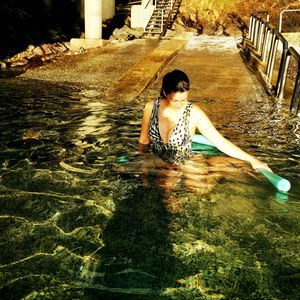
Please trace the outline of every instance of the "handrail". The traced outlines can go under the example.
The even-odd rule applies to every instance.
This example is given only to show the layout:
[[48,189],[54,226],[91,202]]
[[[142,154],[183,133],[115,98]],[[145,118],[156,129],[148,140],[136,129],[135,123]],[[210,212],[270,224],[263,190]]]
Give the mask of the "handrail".
[[263,63],[265,63],[267,58],[267,54],[269,47],[270,43],[270,39],[271,29],[269,25],[269,22],[266,22],[264,31],[262,40],[261,57]]
[[[290,113],[297,114],[300,108],[300,55],[295,48],[291,47],[290,48],[287,40],[277,28],[271,28],[268,21],[265,21],[257,16],[258,13],[267,13],[267,20],[268,18],[268,11],[264,11],[251,14],[250,18],[248,36],[243,39],[243,47],[252,50],[256,51],[256,55],[263,64],[266,63],[265,78],[264,78],[268,88],[273,91],[275,96],[279,99],[283,99],[284,97],[285,88],[289,66],[290,57],[293,56],[298,62],[298,69],[293,94],[290,105]],[[277,56],[280,50],[278,49],[279,41],[282,45],[279,62],[278,72],[275,86],[273,90],[272,83],[273,73]],[[246,46],[250,44],[250,47]]]
[[148,0],[147,4],[145,5],[144,9],[148,9],[147,8],[151,1],[152,2],[154,0]]
[[288,12],[294,12],[299,11],[300,13],[300,9],[287,9],[285,10],[284,10],[280,12],[279,25],[279,32],[282,32],[282,19],[283,13]]
[[299,110],[300,106],[300,55],[293,47],[289,47],[288,51],[288,55],[291,56],[292,56],[297,60],[298,64],[298,68],[296,77],[295,82],[292,98],[290,106],[290,110],[295,116]]
[[296,51],[294,47],[289,47],[289,51],[291,54],[292,55],[296,58],[297,61],[300,61],[300,54]]
[[[163,27],[161,34],[162,37],[165,33],[167,29],[167,27],[169,24],[169,22],[171,18],[173,13],[173,9],[180,0],[177,0],[173,1],[175,2],[171,1],[171,8],[165,21]],[[167,2],[169,1],[164,1]]]
[[267,21],[265,21],[261,18],[258,18],[255,14],[251,14],[250,19],[249,32],[248,37],[251,41],[255,48],[257,48],[258,52],[264,47],[264,44],[266,40],[265,36],[266,36],[268,28],[269,28],[269,14],[266,10],[261,13],[267,13]]
[[161,12],[161,32],[163,32],[164,24],[164,9],[162,9]]
[[256,12],[256,9],[253,13],[256,15],[261,14],[267,14],[267,21],[269,21],[269,11],[266,10],[262,11],[257,10]]
[[[151,11],[151,7],[149,8],[148,8],[151,2],[153,2],[153,0],[148,0],[148,1],[144,7],[144,9],[143,7],[145,13],[144,18],[145,23],[144,24],[144,32],[146,28],[148,23],[151,18],[151,14],[154,12],[152,10],[151,12],[148,16],[147,13],[150,9]],[[156,7],[156,4],[157,0],[155,0],[154,7],[154,11]]]
[[134,1],[130,1],[126,4],[124,5],[131,5],[140,4],[141,2],[141,0],[138,0]]
[[276,94],[280,100],[284,98],[284,89],[286,82],[287,78],[286,73],[287,75],[288,59],[287,61],[288,43],[287,41],[280,32],[277,32],[276,38],[278,38],[282,43],[283,50],[282,53],[280,63],[279,71],[276,84]]

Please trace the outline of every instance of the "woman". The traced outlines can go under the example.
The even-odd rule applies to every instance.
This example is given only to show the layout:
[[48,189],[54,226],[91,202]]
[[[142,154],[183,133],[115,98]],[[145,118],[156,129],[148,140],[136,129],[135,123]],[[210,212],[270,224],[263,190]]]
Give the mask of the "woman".
[[192,137],[197,130],[222,152],[230,156],[250,163],[253,169],[266,169],[271,171],[267,164],[247,153],[226,139],[220,134],[200,107],[187,101],[190,87],[189,77],[183,71],[177,70],[173,70],[165,75],[163,78],[160,97],[147,103],[144,109],[139,143],[143,145],[151,145],[153,152],[162,158],[177,163],[191,156],[192,152],[191,147],[191,143]]

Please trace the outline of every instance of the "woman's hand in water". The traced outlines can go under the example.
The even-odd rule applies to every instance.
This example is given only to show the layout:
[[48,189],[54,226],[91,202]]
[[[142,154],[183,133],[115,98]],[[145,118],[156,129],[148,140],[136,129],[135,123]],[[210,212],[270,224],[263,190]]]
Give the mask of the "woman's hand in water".
[[266,163],[263,162],[257,159],[252,159],[254,160],[250,161],[251,165],[254,170],[259,171],[260,169],[264,169],[269,171],[272,172],[273,172]]

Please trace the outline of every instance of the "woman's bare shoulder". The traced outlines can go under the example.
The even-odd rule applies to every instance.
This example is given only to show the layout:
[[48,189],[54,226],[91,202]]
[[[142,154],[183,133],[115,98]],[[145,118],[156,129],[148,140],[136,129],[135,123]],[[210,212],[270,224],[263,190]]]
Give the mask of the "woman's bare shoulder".
[[199,115],[204,116],[206,116],[205,112],[196,104],[193,103],[192,106],[192,111],[191,109],[192,115],[194,115],[196,117],[198,116],[199,118]]
[[152,111],[154,104],[156,99],[151,99],[153,100],[149,100],[147,103],[146,101],[145,108],[144,110],[148,111]]

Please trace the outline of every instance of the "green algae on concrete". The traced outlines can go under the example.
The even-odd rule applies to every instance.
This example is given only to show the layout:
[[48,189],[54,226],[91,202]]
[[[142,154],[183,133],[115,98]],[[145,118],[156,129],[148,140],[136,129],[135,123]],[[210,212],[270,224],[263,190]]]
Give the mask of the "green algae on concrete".
[[165,66],[178,52],[185,44],[185,40],[165,40],[155,49],[138,62],[130,69],[117,81],[109,88],[104,92],[104,98],[125,101],[130,101],[136,97],[150,84],[155,80],[161,71]]

